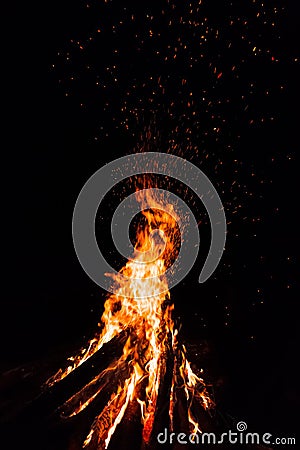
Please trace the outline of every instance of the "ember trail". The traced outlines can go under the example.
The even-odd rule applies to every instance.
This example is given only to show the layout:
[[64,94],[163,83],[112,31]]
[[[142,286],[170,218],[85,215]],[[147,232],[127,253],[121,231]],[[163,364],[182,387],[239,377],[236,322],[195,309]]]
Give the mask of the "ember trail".
[[201,432],[201,425],[197,417],[197,409],[209,410],[213,405],[204,382],[198,374],[194,373],[186,356],[186,348],[178,341],[178,333],[172,317],[174,306],[171,300],[165,273],[178,253],[181,239],[177,223],[184,223],[188,218],[179,216],[175,205],[168,203],[164,197],[158,197],[158,191],[149,189],[145,198],[141,195],[141,191],[136,191],[136,198],[141,206],[143,220],[139,222],[136,232],[135,254],[120,271],[126,277],[126,281],[119,285],[115,293],[107,298],[101,320],[101,332],[97,335],[75,356],[69,358],[69,366],[60,370],[45,383],[50,387],[66,377],[89,359],[105,345],[116,339],[126,338],[121,356],[113,362],[64,403],[60,409],[62,417],[67,418],[77,415],[87,408],[103,390],[111,390],[109,400],[96,417],[83,444],[83,448],[107,448],[118,425],[124,418],[125,413],[129,406],[134,404],[142,422],[142,439],[146,447],[154,439],[153,432],[161,388],[166,383],[167,371],[171,371],[169,386],[169,430],[176,428],[174,418],[176,414],[178,389],[184,394],[190,433]]

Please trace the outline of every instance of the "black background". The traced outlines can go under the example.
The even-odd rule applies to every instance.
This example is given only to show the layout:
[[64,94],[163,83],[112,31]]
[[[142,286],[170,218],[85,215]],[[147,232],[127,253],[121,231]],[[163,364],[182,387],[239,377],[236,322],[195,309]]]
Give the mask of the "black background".
[[[84,336],[90,336],[99,319],[104,296],[83,272],[74,253],[71,234],[71,217],[76,197],[87,178],[104,163],[131,151],[133,141],[118,134],[102,143],[90,141],[99,117],[93,108],[83,114],[74,100],[65,98],[49,68],[57,51],[76,30],[83,27],[80,4],[73,1],[39,3],[15,2],[9,6],[9,23],[2,46],[6,79],[2,86],[4,131],[2,146],[2,221],[3,227],[1,251],[2,266],[1,339],[1,365],[4,370],[58,354],[65,356],[84,341]],[[273,430],[279,435],[296,434],[296,414],[298,382],[297,369],[298,348],[296,337],[299,321],[298,311],[299,291],[297,262],[299,242],[299,211],[298,191],[299,169],[297,162],[299,115],[299,95],[297,69],[283,66],[280,70],[289,88],[278,106],[280,118],[275,127],[267,126],[254,133],[241,129],[244,160],[256,158],[257,165],[276,154],[281,158],[271,175],[273,183],[265,192],[264,202],[257,207],[264,220],[254,240],[251,236],[253,230],[238,219],[235,226],[242,229],[239,240],[231,241],[226,259],[232,266],[231,277],[221,272],[203,286],[199,286],[196,281],[199,270],[192,273],[185,283],[172,291],[177,313],[181,317],[183,337],[189,342],[207,341],[215,360],[215,369],[224,387],[218,400],[220,408],[227,413],[249,423],[258,430]],[[291,1],[288,10],[288,22],[284,23],[282,49],[291,55],[298,50],[300,5]],[[261,287],[267,300],[260,310],[249,307],[257,290]],[[231,316],[229,327],[224,325],[226,312],[223,305],[229,305]],[[294,155],[292,163],[284,156],[289,153]],[[261,254],[264,260],[263,266],[258,263]],[[255,201],[250,207],[256,209]],[[280,211],[275,214],[275,205]]]

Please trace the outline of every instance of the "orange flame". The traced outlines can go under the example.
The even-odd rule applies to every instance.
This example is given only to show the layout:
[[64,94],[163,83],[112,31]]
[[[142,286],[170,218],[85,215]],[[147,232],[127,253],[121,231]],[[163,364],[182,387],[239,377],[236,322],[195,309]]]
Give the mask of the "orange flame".
[[[149,443],[152,433],[160,387],[166,372],[166,360],[171,351],[175,358],[181,361],[178,375],[175,368],[171,387],[170,408],[170,419],[172,428],[173,409],[176,402],[175,385],[179,376],[184,387],[188,405],[188,414],[191,432],[195,433],[199,431],[199,426],[191,411],[194,399],[198,398],[205,410],[213,405],[207,393],[203,380],[195,374],[186,358],[186,351],[184,346],[178,354],[177,343],[178,332],[174,327],[172,316],[173,305],[170,301],[167,279],[165,273],[172,263],[180,246],[180,238],[177,225],[181,220],[176,213],[175,207],[148,190],[146,196],[137,190],[136,196],[142,207],[145,223],[138,226],[136,237],[135,254],[120,271],[127,278],[118,287],[117,292],[106,299],[102,320],[102,332],[89,342],[88,348],[82,350],[80,354],[68,360],[72,363],[64,370],[59,370],[46,384],[51,386],[64,378],[86,361],[107,343],[124,331],[128,333],[128,338],[124,346],[122,355],[118,361],[102,372],[79,392],[69,399],[63,406],[64,414],[71,409],[67,416],[74,416],[87,407],[107,384],[110,374],[124,367],[125,379],[116,388],[107,404],[93,423],[92,428],[83,445],[86,448],[92,440],[96,440],[98,448],[107,448],[114,432],[123,418],[129,403],[134,402],[139,405],[143,427],[143,441]],[[158,231],[155,240],[152,234]],[[158,291],[163,293],[155,295]],[[196,393],[200,385],[201,389]]]

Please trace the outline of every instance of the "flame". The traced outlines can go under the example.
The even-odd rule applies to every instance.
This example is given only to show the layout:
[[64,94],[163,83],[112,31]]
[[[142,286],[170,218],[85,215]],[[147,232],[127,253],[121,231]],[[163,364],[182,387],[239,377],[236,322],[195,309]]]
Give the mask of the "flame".
[[[106,386],[112,390],[111,396],[106,405],[95,419],[90,432],[82,446],[87,448],[92,441],[97,442],[98,449],[107,448],[118,425],[123,419],[129,404],[135,402],[140,411],[143,428],[143,440],[146,444],[150,441],[154,424],[160,388],[166,373],[166,360],[170,354],[174,360],[169,409],[171,429],[173,425],[173,418],[176,401],[176,386],[183,386],[187,401],[190,430],[196,434],[200,429],[192,410],[194,402],[198,400],[204,409],[210,408],[213,404],[209,397],[203,380],[195,374],[186,358],[186,349],[178,345],[178,331],[173,324],[172,313],[174,306],[171,302],[167,279],[165,272],[171,266],[180,246],[180,238],[177,224],[183,221],[175,211],[176,207],[148,190],[146,195],[137,190],[136,198],[140,202],[144,221],[139,224],[136,231],[136,241],[134,255],[119,272],[126,276],[126,281],[120,282],[117,277],[114,281],[119,284],[116,293],[108,297],[104,306],[104,312],[101,319],[102,329],[101,333],[90,341],[87,349],[83,349],[78,356],[68,358],[71,363],[65,370],[61,369],[47,381],[47,386],[52,386],[69,375],[114,338],[125,332],[128,336],[121,356],[66,402],[61,408],[63,417],[70,417],[78,414],[91,404]],[[121,374],[122,381],[116,382],[116,374]]]

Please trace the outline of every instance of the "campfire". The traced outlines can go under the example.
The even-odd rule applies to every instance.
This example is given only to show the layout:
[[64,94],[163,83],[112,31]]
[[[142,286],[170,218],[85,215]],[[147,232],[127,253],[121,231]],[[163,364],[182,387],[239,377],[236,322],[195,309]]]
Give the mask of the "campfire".
[[184,397],[185,411],[190,434],[201,433],[201,424],[197,416],[197,410],[208,410],[214,406],[200,371],[193,371],[187,356],[186,347],[179,341],[179,334],[173,318],[174,305],[171,300],[165,273],[176,257],[180,248],[181,241],[178,223],[184,219],[178,215],[173,204],[168,204],[164,198],[159,198],[157,191],[149,189],[145,198],[137,190],[136,199],[141,204],[142,218],[136,228],[135,251],[133,256],[120,271],[127,279],[120,284],[118,279],[113,280],[118,286],[114,294],[109,295],[106,300],[100,324],[100,332],[76,355],[68,358],[68,366],[61,369],[46,382],[46,387],[51,387],[65,378],[111,342],[122,345],[121,355],[115,359],[62,405],[59,410],[62,417],[69,418],[78,415],[105,392],[109,399],[95,418],[90,430],[81,447],[88,449],[107,449],[120,422],[126,419],[125,412],[131,409],[141,420],[143,447],[147,448],[155,438],[156,423],[162,392],[167,392],[170,431],[176,430],[176,417],[178,413],[178,404]]

